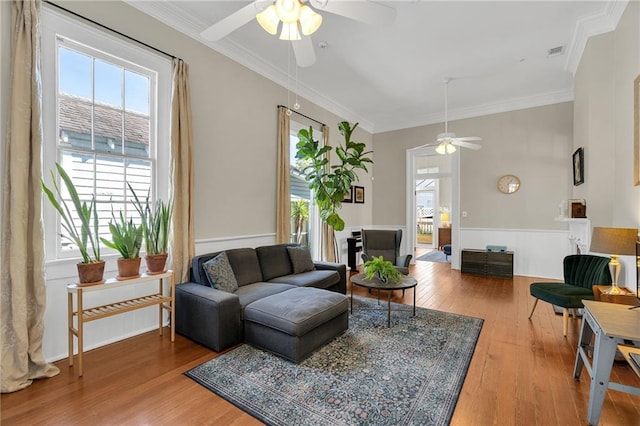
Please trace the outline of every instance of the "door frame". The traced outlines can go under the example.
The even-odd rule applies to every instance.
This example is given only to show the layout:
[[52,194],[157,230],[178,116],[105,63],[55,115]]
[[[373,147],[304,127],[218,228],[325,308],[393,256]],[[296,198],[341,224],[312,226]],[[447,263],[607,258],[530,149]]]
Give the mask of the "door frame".
[[[460,231],[459,227],[460,207],[460,192],[459,188],[460,160],[460,150],[457,150],[454,154],[447,154],[451,156],[451,174],[446,174],[451,177],[452,193],[451,219],[452,233],[452,246],[451,265],[452,269],[460,269]],[[416,227],[415,194],[415,181],[417,176],[416,157],[440,155],[435,152],[435,146],[424,146],[406,150],[406,229],[410,229],[410,227]],[[409,253],[413,255],[412,262],[415,262],[416,254],[416,231],[411,232],[407,232],[407,241]],[[437,235],[434,232],[434,239]]]

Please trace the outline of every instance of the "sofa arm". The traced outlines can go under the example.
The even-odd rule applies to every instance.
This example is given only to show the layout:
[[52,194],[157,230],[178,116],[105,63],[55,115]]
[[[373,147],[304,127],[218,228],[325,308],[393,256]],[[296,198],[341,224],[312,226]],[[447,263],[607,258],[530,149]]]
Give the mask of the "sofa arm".
[[328,262],[322,262],[316,261],[314,263],[315,269],[320,270],[334,270],[338,272],[340,276],[340,282],[336,286],[336,291],[346,295],[346,265],[338,263]]
[[177,332],[218,352],[228,347],[241,342],[242,336],[242,328],[240,314],[240,305],[238,296],[232,293],[228,293],[198,284],[189,282],[177,285],[175,292],[175,324]]

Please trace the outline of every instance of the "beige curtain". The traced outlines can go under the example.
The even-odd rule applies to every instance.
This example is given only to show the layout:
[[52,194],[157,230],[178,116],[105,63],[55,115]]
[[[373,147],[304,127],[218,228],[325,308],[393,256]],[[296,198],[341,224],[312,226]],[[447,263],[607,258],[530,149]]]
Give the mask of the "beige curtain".
[[291,213],[290,180],[289,147],[290,141],[289,137],[290,129],[290,122],[286,107],[278,106],[278,136],[277,159],[277,177],[276,222],[276,243],[286,243],[290,241],[291,227]]
[[[322,260],[328,262],[336,262],[337,257],[336,253],[335,236],[333,228],[323,221],[322,224],[322,239],[321,243],[322,251]],[[328,126],[323,124],[322,128],[323,138],[323,146],[329,145],[329,136],[330,130]],[[328,170],[330,167],[330,157],[327,166]]]
[[178,283],[188,281],[189,267],[192,258],[195,254],[194,222],[194,199],[193,194],[194,186],[193,155],[192,150],[193,140],[191,106],[188,73],[188,66],[183,60],[174,58],[172,75],[173,81],[171,118],[171,171],[173,204],[172,243],[172,266],[174,273],[174,278]]
[[54,376],[59,373],[58,368],[46,362],[42,352],[42,341],[44,333],[43,315],[45,311],[46,291],[44,279],[44,254],[41,215],[41,155],[42,133],[40,72],[39,55],[39,21],[40,1],[19,1],[12,2],[11,79],[10,83],[9,108],[4,156],[2,187],[1,309],[1,392],[13,392],[29,386],[34,379]]

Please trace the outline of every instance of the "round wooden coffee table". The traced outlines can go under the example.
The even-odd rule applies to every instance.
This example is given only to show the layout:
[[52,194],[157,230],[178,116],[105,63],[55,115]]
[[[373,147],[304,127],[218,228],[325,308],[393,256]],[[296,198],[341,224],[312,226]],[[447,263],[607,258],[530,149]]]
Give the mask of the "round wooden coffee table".
[[[404,290],[413,288],[413,316],[415,316],[416,298],[416,291],[417,281],[415,278],[407,276],[403,276],[401,280],[395,283],[391,282],[383,282],[376,278],[366,279],[366,275],[361,273],[353,276],[350,278],[351,284],[351,303],[350,311],[353,312],[353,286],[355,285],[369,289],[382,290],[387,290],[387,299],[388,304],[387,309],[388,313],[387,324],[390,328],[391,306],[391,292],[395,290]],[[378,302],[379,300],[379,292],[378,294]]]

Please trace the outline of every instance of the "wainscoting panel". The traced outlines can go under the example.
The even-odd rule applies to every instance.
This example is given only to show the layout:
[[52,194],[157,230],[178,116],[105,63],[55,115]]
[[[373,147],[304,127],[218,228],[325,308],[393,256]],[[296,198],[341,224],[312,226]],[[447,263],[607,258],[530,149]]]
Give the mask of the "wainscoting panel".
[[460,249],[485,249],[487,245],[506,245],[508,250],[514,252],[514,275],[527,276],[563,280],[563,268],[562,263],[565,256],[571,254],[572,249],[568,231],[548,230],[504,229],[474,228],[461,228],[460,235]]

